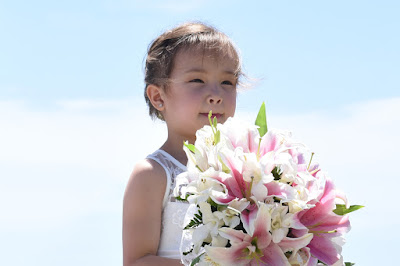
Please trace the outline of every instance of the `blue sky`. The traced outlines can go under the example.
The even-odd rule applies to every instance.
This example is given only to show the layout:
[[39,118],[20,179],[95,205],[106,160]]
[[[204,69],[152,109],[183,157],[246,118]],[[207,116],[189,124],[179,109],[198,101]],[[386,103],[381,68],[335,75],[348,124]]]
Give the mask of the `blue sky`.
[[1,265],[122,265],[121,208],[124,187],[135,162],[161,145],[166,133],[164,124],[149,120],[143,98],[143,58],[151,40],[168,28],[189,20],[199,20],[212,24],[230,36],[241,50],[244,68],[253,87],[239,94],[237,116],[252,120],[262,101],[266,101],[270,126],[290,129],[316,152],[319,160],[353,204],[365,204],[366,208],[351,215],[353,228],[344,247],[344,258],[365,265],[388,264],[395,251],[399,213],[393,213],[399,176],[397,169],[400,102],[400,40],[398,36],[400,4],[396,1],[254,1],[250,2],[198,0],[175,1],[171,0],[161,1],[8,1],[0,0],[0,207],[0,235]]

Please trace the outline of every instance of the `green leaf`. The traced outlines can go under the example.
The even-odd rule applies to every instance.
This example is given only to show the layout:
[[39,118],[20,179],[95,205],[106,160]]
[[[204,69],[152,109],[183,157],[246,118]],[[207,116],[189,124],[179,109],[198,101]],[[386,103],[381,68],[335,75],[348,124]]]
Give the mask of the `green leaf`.
[[198,214],[193,215],[196,217],[193,217],[189,223],[184,229],[185,230],[192,228],[194,228],[202,224],[202,214],[200,210],[199,209]]
[[188,202],[187,198],[191,195],[187,194],[185,198],[181,198],[180,196],[175,197],[176,200],[184,202]]
[[218,130],[215,135],[214,138],[215,145],[219,143],[220,139],[220,131]]
[[333,212],[338,215],[344,215],[357,210],[362,208],[365,206],[359,205],[352,205],[348,208],[343,204],[336,204],[336,208]]
[[273,174],[274,178],[275,181],[280,180],[281,174],[282,174],[280,169],[279,166],[277,166],[270,172]]
[[213,124],[211,118],[212,114],[212,110],[210,110],[208,116],[209,122],[211,127]]
[[190,266],[194,266],[195,264],[199,263],[200,259],[200,257],[205,253],[203,253],[201,254],[193,260]]
[[350,266],[355,265],[355,263],[349,262],[345,262],[345,266]]
[[266,117],[265,102],[263,102],[258,113],[255,123],[255,125],[259,126],[258,131],[259,129],[260,136],[262,137],[266,134],[268,130]]
[[207,203],[208,203],[212,206],[217,208],[219,205],[210,198],[208,198]]
[[214,117],[213,121],[213,125],[215,129],[217,126],[218,120],[217,122],[217,117]]
[[184,142],[184,146],[188,148],[192,153],[195,153],[196,151],[196,147],[192,144],[188,144]]

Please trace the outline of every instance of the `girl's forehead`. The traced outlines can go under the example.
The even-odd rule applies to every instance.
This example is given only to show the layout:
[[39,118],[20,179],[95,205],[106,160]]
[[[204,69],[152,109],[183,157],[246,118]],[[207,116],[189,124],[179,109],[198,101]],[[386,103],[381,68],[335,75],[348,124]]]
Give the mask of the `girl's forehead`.
[[189,67],[199,68],[203,68],[211,65],[216,66],[222,67],[230,72],[236,72],[238,68],[238,60],[234,56],[227,53],[220,53],[216,50],[194,49],[185,49],[178,52],[174,58],[173,70],[183,70]]

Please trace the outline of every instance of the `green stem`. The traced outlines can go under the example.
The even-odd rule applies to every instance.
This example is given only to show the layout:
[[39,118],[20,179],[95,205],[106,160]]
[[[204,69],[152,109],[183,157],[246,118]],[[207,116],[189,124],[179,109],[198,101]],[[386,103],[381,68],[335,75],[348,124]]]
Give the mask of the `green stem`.
[[216,132],[215,131],[212,120],[211,119],[212,115],[212,111],[211,109],[208,115],[209,122],[211,127],[214,134],[214,136]]

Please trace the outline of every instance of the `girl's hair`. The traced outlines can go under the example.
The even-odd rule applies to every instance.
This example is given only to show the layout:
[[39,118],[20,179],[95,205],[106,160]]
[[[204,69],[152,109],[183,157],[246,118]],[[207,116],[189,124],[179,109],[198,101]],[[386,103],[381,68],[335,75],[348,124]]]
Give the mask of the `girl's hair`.
[[153,107],[146,93],[148,85],[153,84],[158,86],[165,90],[168,88],[168,83],[174,64],[174,60],[177,53],[182,50],[189,50],[196,52],[210,53],[217,58],[221,58],[228,56],[234,59],[236,66],[236,70],[235,74],[239,85],[239,78],[243,76],[240,57],[238,51],[230,38],[223,33],[212,27],[201,23],[186,23],[165,32],[151,43],[148,50],[145,66],[145,89],[144,94],[146,102],[149,108],[149,114],[153,119],[158,118],[164,120],[160,112]]

